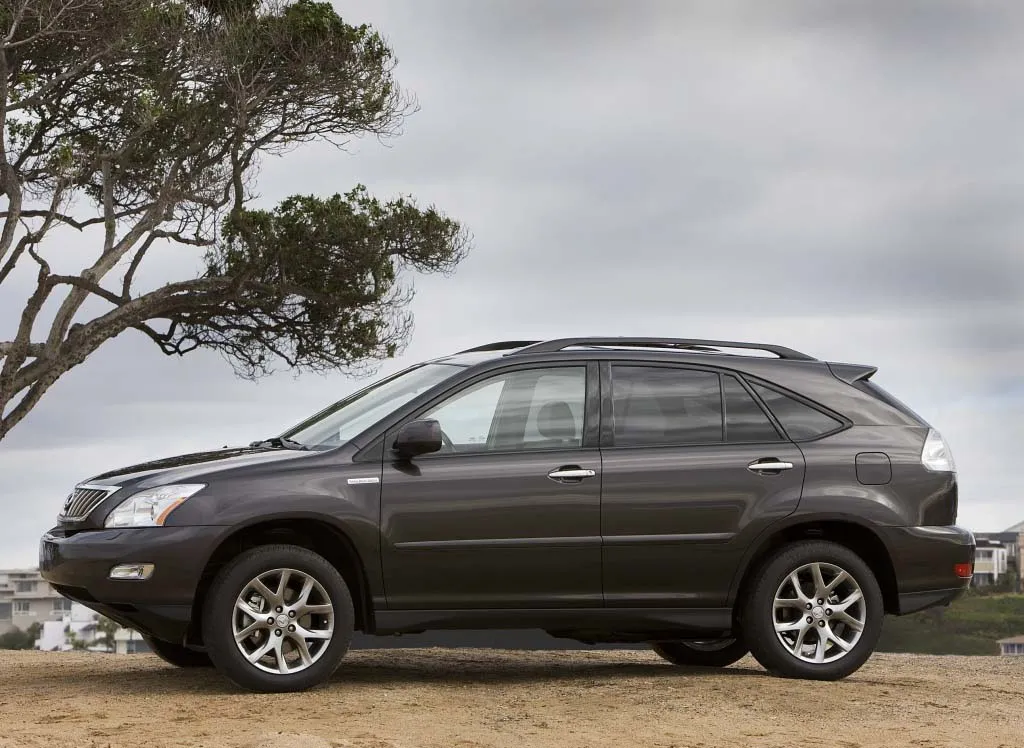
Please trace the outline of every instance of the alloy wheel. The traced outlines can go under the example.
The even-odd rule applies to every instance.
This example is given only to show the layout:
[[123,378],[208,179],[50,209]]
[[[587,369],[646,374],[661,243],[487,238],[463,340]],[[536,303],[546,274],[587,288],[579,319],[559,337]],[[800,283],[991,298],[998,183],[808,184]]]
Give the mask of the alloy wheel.
[[308,572],[285,568],[263,572],[246,584],[236,599],[232,619],[232,626],[235,643],[246,660],[260,670],[275,674],[289,674],[303,671],[319,660],[327,650],[334,635],[334,606],[323,585]]
[[830,663],[841,659],[854,649],[861,637],[867,621],[867,611],[864,593],[857,581],[848,571],[833,563],[814,562],[801,565],[786,576],[776,591],[773,607],[774,632],[785,649],[794,657],[812,664]]

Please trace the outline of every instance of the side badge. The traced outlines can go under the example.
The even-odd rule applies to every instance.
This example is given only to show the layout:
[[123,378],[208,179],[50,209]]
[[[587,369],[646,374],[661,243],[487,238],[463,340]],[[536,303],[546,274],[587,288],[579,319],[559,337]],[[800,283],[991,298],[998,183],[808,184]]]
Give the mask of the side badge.
[[379,477],[364,477],[362,478],[349,478],[346,482],[350,485],[373,484],[379,483]]

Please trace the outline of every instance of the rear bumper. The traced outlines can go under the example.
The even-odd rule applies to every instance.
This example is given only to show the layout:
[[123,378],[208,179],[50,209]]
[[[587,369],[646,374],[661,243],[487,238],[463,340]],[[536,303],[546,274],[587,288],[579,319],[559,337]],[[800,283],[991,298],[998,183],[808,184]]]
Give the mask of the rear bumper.
[[[191,618],[193,599],[205,566],[226,528],[214,526],[140,528],[89,531],[66,535],[58,527],[44,535],[40,542],[39,565],[42,576],[61,594],[85,605],[121,624],[158,638],[170,641],[183,641]],[[112,566],[126,563],[150,563],[155,567],[151,578],[143,581],[108,579]]]
[[876,528],[887,546],[893,565],[897,582],[899,614],[903,615],[939,605],[946,605],[962,595],[970,587],[971,577],[960,578],[954,570],[957,564],[974,563],[975,537],[969,530],[954,526],[925,526],[921,527],[888,527]]

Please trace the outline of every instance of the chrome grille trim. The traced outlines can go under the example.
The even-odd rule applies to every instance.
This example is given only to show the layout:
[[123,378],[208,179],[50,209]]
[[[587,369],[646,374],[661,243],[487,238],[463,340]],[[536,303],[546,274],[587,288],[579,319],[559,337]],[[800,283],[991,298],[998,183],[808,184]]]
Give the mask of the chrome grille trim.
[[119,486],[92,484],[78,484],[66,499],[62,510],[58,516],[59,521],[82,521],[111,494],[121,488]]

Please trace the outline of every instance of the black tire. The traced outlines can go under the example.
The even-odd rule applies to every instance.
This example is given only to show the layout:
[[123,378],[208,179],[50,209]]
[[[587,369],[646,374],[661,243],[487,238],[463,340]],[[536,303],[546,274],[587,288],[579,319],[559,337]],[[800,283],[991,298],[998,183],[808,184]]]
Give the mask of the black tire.
[[660,656],[674,665],[696,667],[725,667],[734,663],[743,658],[749,651],[745,643],[740,639],[722,639],[718,640],[692,641],[670,641],[653,643],[652,648]]
[[204,652],[188,648],[182,645],[157,639],[147,635],[142,635],[143,639],[153,653],[167,663],[175,667],[186,668],[213,667],[213,664],[208,655]]
[[[846,677],[861,667],[872,654],[879,638],[884,616],[883,598],[877,581],[869,566],[853,551],[837,543],[822,541],[802,541],[785,547],[768,559],[758,572],[758,576],[742,612],[741,625],[745,640],[757,661],[773,674],[785,677],[815,680],[836,680]],[[837,574],[837,568],[847,573],[853,581],[841,582],[833,597],[806,597],[815,584],[808,565],[823,564],[823,574]],[[776,611],[776,594],[793,572],[801,569],[802,589],[799,593],[791,585],[784,597],[805,601],[788,612]],[[842,615],[829,607],[830,600],[837,609],[842,602],[840,595],[857,598],[853,585],[860,587],[860,603],[851,603],[853,617],[862,619],[859,639],[855,629],[832,615]],[[814,637],[813,643],[803,642],[797,630],[776,634],[776,617],[788,616],[779,624],[800,627],[810,618],[805,635]],[[822,662],[809,661],[794,653],[798,650],[805,657],[816,656],[820,647]],[[792,643],[791,649],[781,639],[786,636]],[[844,646],[839,646],[838,638],[844,638]],[[833,641],[821,640],[832,634]]]
[[[321,556],[305,548],[289,545],[265,545],[243,552],[224,567],[213,582],[205,601],[202,627],[204,639],[210,658],[219,671],[239,687],[258,692],[291,692],[304,690],[323,683],[332,675],[346,653],[352,637],[354,624],[354,610],[349,588],[337,569]],[[255,578],[276,570],[295,571],[312,578],[320,585],[333,610],[333,629],[328,643],[314,655],[313,662],[303,669],[288,673],[268,672],[247,660],[235,640],[234,630],[237,600]],[[265,628],[268,644],[276,628]]]

